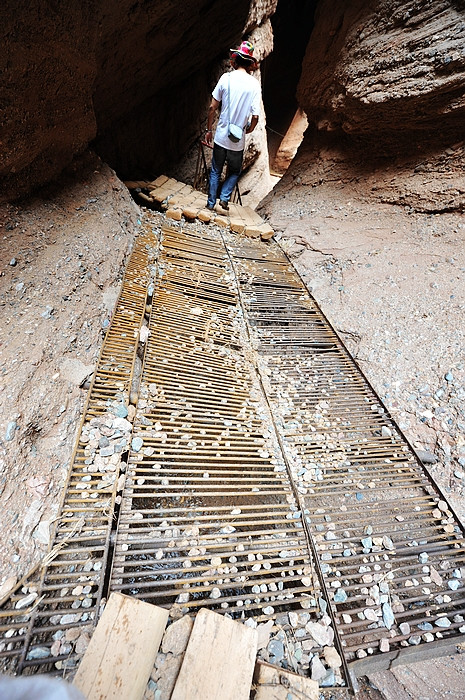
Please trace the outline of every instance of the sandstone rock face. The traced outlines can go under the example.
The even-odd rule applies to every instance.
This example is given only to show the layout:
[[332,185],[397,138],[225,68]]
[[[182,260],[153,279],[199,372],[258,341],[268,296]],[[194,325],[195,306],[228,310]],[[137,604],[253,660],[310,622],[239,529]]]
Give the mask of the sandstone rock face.
[[346,133],[371,134],[389,130],[395,131],[440,129],[457,130],[463,121],[465,109],[465,3],[461,0],[440,0],[430,3],[413,0],[355,0],[347,4],[336,0],[323,0],[318,4],[314,30],[308,46],[298,93],[299,101],[311,120],[321,129],[343,129]]
[[40,0],[5,0],[0,9],[0,37],[2,48],[0,63],[0,80],[2,87],[2,125],[0,167],[0,200],[24,193],[55,176],[94,139],[98,151],[121,173],[135,175],[134,166],[151,167],[153,172],[179,157],[200,125],[200,115],[208,99],[215,68],[231,47],[239,42],[244,32],[250,32],[274,12],[277,0],[184,0],[182,6],[173,0],[121,0],[117,3],[107,0],[96,0],[58,5]]
[[463,123],[465,112],[465,2],[450,0],[439,0],[433,4],[414,0],[355,0],[350,3],[339,3],[335,0],[322,0],[317,9],[314,29],[308,45],[297,95],[310,123],[301,152],[307,169],[302,175],[302,165],[294,164],[294,172],[299,171],[306,183],[315,186],[327,180],[358,183],[358,189],[364,196],[386,203],[404,205],[423,212],[460,211],[465,210],[465,181],[462,164],[464,152]]

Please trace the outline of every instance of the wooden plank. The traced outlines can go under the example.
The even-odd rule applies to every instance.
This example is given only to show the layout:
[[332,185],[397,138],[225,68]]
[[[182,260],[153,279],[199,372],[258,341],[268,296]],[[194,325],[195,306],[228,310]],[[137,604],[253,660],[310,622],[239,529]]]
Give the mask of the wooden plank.
[[170,197],[171,192],[170,188],[165,187],[165,185],[162,185],[162,186],[156,189],[150,191],[150,196],[156,201],[160,203],[165,200],[169,195]]
[[245,221],[241,213],[242,207],[234,203],[230,203],[229,208],[230,223],[230,227],[231,231],[241,234],[244,230],[245,226]]
[[229,228],[229,219],[227,216],[217,215],[215,218],[215,223],[223,228]]
[[143,696],[153,667],[168,617],[168,611],[158,607],[118,593],[112,593],[101,617],[74,679],[74,684],[88,700],[140,700]]
[[192,206],[188,205],[184,205],[186,206],[183,206],[182,211],[183,216],[187,219],[192,220],[196,219],[199,212],[199,208],[197,207]]
[[203,209],[202,209],[198,212],[197,217],[201,222],[207,223],[211,221],[211,220],[215,218],[215,216],[214,212],[205,208]]
[[203,608],[198,612],[171,700],[249,700],[250,691],[257,649],[257,631],[207,609]]
[[167,209],[166,213],[166,217],[170,219],[180,221],[182,217],[182,209],[177,207],[173,207],[169,206],[171,207]]
[[184,203],[188,203],[189,198],[193,191],[193,188],[189,185],[185,185],[177,192],[176,192],[170,200],[170,203],[175,204],[179,204],[181,207],[184,206]]
[[247,226],[256,226],[262,224],[263,220],[258,213],[249,206],[241,207],[241,214],[244,219]]
[[256,693],[253,700],[290,700],[299,700],[304,697],[307,700],[319,700],[319,683],[307,677],[303,677],[275,666],[261,662],[257,662],[254,677],[254,688],[256,688]]
[[129,189],[148,188],[152,188],[152,184],[148,181],[124,181],[125,186]]
[[161,202],[168,197],[178,192],[185,186],[183,183],[171,178],[169,178],[159,187],[156,188],[149,193],[157,202]]
[[260,236],[260,230],[257,225],[249,225],[245,226],[244,231],[245,236],[253,238],[259,238]]
[[149,184],[153,185],[152,186],[152,189],[155,189],[161,186],[168,181],[168,177],[164,175],[160,175],[156,180]]
[[261,239],[266,241],[272,238],[274,234],[275,233],[273,229],[268,223],[265,222],[256,228],[259,228]]

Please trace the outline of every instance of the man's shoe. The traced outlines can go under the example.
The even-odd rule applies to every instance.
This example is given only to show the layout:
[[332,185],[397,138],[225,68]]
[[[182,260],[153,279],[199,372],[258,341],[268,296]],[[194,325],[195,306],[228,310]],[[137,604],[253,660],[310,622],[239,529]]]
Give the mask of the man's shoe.
[[206,209],[210,210],[214,210],[214,205],[209,205],[207,202]]
[[229,210],[229,206],[228,202],[223,200],[219,200],[219,205],[225,210]]

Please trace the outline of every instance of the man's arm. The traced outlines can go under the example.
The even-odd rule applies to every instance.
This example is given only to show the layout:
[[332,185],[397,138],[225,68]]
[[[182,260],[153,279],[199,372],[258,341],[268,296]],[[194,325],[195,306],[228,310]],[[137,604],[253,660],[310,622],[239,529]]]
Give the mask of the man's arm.
[[207,129],[205,137],[206,142],[211,145],[212,141],[213,141],[212,128],[213,123],[216,111],[217,111],[221,103],[213,97],[208,111],[207,125]]
[[255,128],[258,122],[259,118],[259,116],[257,115],[253,115],[251,119],[250,123],[246,130],[247,135],[248,134],[252,132]]

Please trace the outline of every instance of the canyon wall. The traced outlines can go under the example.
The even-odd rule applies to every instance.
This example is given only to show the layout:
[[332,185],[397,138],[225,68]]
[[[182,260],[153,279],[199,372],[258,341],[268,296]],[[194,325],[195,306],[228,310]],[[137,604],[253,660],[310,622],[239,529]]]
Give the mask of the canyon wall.
[[228,49],[260,25],[274,12],[278,0],[236,0],[233,4],[220,0],[185,0],[182,5],[174,0],[85,0],[65,5],[43,0],[5,0],[0,10],[2,121],[0,167],[0,201],[23,194],[58,175],[67,164],[93,142],[98,152],[124,177],[148,169],[155,173],[181,156],[198,131],[220,61],[228,56]]
[[465,115],[465,3],[460,0],[439,0],[433,3],[414,0],[356,0],[350,3],[341,3],[336,0],[320,0],[315,19],[315,27],[308,45],[298,92],[299,103],[307,114],[311,126],[304,141],[311,172],[306,173],[306,181],[316,183],[329,172],[332,179],[363,180],[367,190],[384,202],[400,203],[424,211],[464,210],[465,203],[463,123]]

